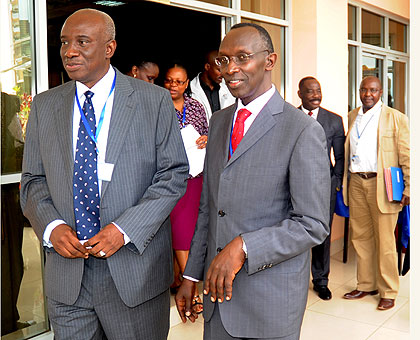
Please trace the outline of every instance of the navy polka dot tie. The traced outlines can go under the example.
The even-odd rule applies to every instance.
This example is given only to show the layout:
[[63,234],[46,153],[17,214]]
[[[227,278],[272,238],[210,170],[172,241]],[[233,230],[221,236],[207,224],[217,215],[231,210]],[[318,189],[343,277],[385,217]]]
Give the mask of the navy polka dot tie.
[[232,133],[231,142],[232,148],[232,152],[234,152],[241,141],[243,137],[244,131],[244,125],[245,121],[251,114],[251,112],[246,109],[240,109],[237,114],[236,120],[234,126]]
[[[96,144],[89,135],[81,118],[79,125],[79,129],[77,141],[75,158],[73,182],[73,188],[74,208],[76,224],[76,230],[78,239],[83,240],[89,239],[99,232],[100,228],[100,222],[99,209],[100,201],[98,185],[97,164],[97,155]],[[93,136],[96,132],[96,122],[91,98],[95,94],[90,91],[85,91],[86,98],[82,110]]]

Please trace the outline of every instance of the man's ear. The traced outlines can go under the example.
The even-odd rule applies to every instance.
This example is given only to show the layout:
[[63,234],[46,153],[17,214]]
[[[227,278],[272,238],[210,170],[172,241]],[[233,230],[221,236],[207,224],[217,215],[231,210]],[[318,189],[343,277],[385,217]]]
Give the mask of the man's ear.
[[298,90],[297,93],[300,99],[302,99],[302,96],[300,90]]
[[278,55],[277,54],[273,52],[268,55],[266,59],[266,70],[269,71],[273,70],[274,67],[277,60]]
[[106,58],[109,59],[114,55],[116,48],[117,44],[115,40],[110,40],[112,41],[107,42],[106,47]]
[[208,63],[207,62],[204,66],[204,68],[207,72],[210,68],[212,66]]

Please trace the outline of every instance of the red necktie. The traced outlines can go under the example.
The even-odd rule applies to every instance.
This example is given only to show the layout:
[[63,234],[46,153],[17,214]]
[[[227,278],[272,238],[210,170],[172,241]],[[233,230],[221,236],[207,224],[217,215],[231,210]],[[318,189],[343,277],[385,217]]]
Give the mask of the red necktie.
[[313,114],[312,110],[311,112],[310,110],[308,113],[309,116],[312,116]]
[[232,153],[235,152],[235,151],[242,139],[244,134],[244,123],[247,118],[251,115],[251,112],[246,109],[240,109],[237,114],[236,120],[234,126],[232,133],[231,141],[232,149]]

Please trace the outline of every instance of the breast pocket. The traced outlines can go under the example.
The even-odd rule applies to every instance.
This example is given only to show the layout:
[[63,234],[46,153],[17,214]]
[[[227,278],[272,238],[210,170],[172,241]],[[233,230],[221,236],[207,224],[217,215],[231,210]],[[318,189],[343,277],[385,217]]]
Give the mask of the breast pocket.
[[393,152],[395,151],[396,153],[396,136],[395,132],[391,130],[387,130],[381,137],[380,143],[383,150],[389,152],[389,151]]

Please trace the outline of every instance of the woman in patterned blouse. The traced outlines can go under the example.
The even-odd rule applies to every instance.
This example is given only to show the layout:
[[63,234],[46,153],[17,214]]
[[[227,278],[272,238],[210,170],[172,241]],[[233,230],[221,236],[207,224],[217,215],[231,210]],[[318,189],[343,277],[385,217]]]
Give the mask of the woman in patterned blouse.
[[[175,252],[175,257],[181,276],[184,271],[188,257],[188,254],[197,219],[203,179],[201,175],[188,178],[187,190],[185,194],[177,204],[170,215],[172,230],[172,241]],[[205,110],[201,103],[190,97],[185,93],[189,83],[186,68],[176,63],[175,65],[167,70],[164,82],[164,87],[169,90],[175,107],[180,129],[191,124],[200,136],[196,141],[197,148],[202,149],[206,147],[208,130],[208,127]],[[196,313],[202,312],[202,302],[196,290],[194,300]],[[175,279],[174,283],[175,287],[180,285],[180,279],[175,269]]]

